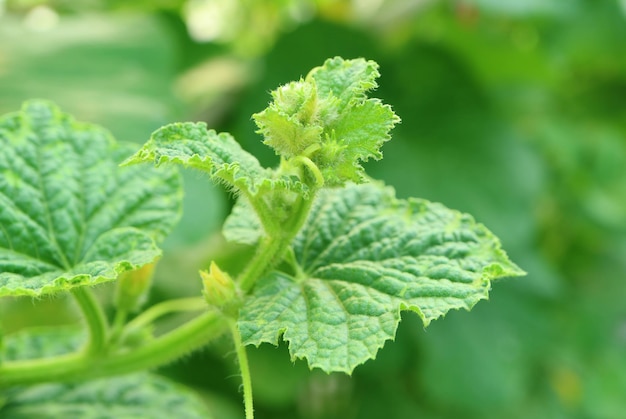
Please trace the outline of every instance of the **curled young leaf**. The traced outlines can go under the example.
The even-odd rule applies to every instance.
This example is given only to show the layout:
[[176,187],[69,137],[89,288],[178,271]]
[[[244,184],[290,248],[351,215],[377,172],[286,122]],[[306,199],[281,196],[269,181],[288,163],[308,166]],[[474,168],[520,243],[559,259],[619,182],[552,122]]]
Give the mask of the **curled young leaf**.
[[278,176],[271,170],[262,167],[256,157],[244,150],[230,134],[208,130],[204,122],[196,123],[187,122],[169,124],[155,131],[148,142],[132,156],[124,161],[124,166],[145,162],[154,163],[160,165],[167,163],[174,163],[206,172],[214,179],[251,197],[276,190],[292,190],[299,193],[306,194],[306,186],[297,180],[287,176]]
[[379,75],[378,66],[375,62],[362,59],[346,60],[336,57],[326,61],[323,66],[314,68],[305,79],[282,86],[272,92],[273,101],[267,109],[253,116],[266,143],[284,158],[289,159],[299,156],[310,158],[323,174],[325,185],[332,186],[343,185],[346,181],[363,182],[363,170],[360,163],[371,158],[379,160],[382,156],[380,148],[384,142],[390,139],[389,132],[399,120],[390,107],[381,103],[378,99],[367,99],[366,92],[377,87],[376,80]]

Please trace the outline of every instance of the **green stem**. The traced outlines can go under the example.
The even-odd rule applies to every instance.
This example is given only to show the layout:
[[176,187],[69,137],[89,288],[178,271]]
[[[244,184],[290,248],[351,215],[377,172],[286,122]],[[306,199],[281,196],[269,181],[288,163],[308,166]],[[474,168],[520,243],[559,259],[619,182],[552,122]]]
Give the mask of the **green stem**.
[[316,190],[312,188],[308,199],[304,199],[303,197],[299,197],[299,201],[297,203],[295,211],[295,216],[292,218],[290,223],[286,226],[286,230],[290,232],[291,240],[299,231],[302,227],[308,216],[316,195]]
[[84,353],[79,352],[70,354],[41,359],[7,362],[0,366],[0,388],[9,386],[63,381],[73,378],[74,374],[78,380],[81,369],[88,370],[90,357]]
[[242,291],[247,292],[251,290],[258,278],[262,276],[265,272],[271,268],[277,255],[290,243],[286,241],[269,237],[265,237],[261,242],[255,254],[239,277],[239,285]]
[[208,311],[170,332],[134,350],[114,355],[100,362],[99,369],[96,373],[97,376],[119,375],[133,371],[139,371],[154,368],[172,361],[190,352],[203,346],[226,331],[226,322],[224,317],[216,312]]
[[293,163],[298,163],[304,166],[309,169],[314,178],[315,182],[315,188],[321,188],[324,184],[324,178],[321,172],[316,164],[309,158],[305,156],[298,156],[293,159]]
[[111,330],[112,330],[109,339],[109,347],[116,345],[118,343],[123,331],[128,315],[128,311],[120,308],[118,308],[115,316]]
[[242,379],[244,400],[245,416],[246,419],[254,419],[253,402],[251,376],[246,351],[241,339],[241,337],[236,322],[231,320],[229,324],[235,347],[239,364]]
[[131,331],[140,329],[145,326],[152,323],[158,318],[171,313],[186,311],[199,311],[207,308],[207,304],[203,297],[187,297],[189,298],[184,298],[169,300],[162,302],[152,306],[132,320],[126,326],[126,333]]
[[100,305],[91,291],[86,287],[77,287],[71,290],[71,291],[83,314],[89,330],[89,339],[86,350],[90,354],[98,354],[104,351],[107,341],[108,327],[108,323]]
[[250,204],[253,208],[255,212],[258,216],[265,231],[273,231],[280,227],[276,223],[271,209],[265,201],[261,199],[257,199],[245,191],[244,190],[244,194]]
[[285,257],[285,261],[290,265],[293,270],[293,275],[294,273],[295,278],[303,278],[305,274],[302,268],[298,262],[294,251],[292,247],[288,247]]
[[284,253],[306,220],[313,202],[315,194],[314,188],[307,199],[300,196],[294,205],[294,216],[284,225],[280,235],[278,237],[266,236],[261,242],[257,251],[244,270],[239,277],[239,285],[243,292],[249,292],[252,288],[257,280],[266,272],[273,268],[281,259]]
[[174,330],[151,341],[142,346],[120,353],[112,353],[105,356],[98,356],[88,353],[76,353],[42,359],[8,362],[0,365],[0,387],[41,383],[83,380],[119,375],[153,368],[173,361],[181,356],[201,347],[224,332],[228,326],[225,318],[217,312],[206,312]]

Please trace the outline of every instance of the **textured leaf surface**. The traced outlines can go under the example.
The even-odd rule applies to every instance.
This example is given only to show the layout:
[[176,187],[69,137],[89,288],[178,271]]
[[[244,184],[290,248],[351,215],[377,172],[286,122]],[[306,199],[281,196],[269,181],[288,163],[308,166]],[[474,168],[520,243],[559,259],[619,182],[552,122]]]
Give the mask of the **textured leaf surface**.
[[161,128],[154,133],[146,144],[134,155],[123,163],[127,165],[144,162],[152,162],[158,165],[170,162],[201,170],[206,172],[230,186],[234,186],[252,195],[256,195],[260,191],[264,190],[281,189],[303,191],[307,188],[301,183],[289,177],[284,176],[277,178],[272,171],[262,167],[256,158],[244,150],[229,133],[217,133],[213,130],[207,130],[206,123],[174,123]]
[[34,101],[25,103],[21,111],[0,117],[0,295],[41,295],[81,285],[90,285],[116,279],[119,273],[139,267],[154,260],[161,253],[154,242],[164,238],[178,218],[182,194],[179,176],[175,171],[139,167],[119,168],[117,164],[132,152],[133,146],[117,144],[107,131],[93,125],[77,122],[49,102]]
[[293,273],[275,271],[260,280],[241,311],[239,325],[245,343],[257,345],[266,342],[277,344],[280,335],[288,342],[292,358],[307,358],[310,366],[329,371],[351,372],[355,366],[375,356],[386,340],[393,339],[400,319],[400,311],[407,309],[417,312],[426,325],[453,309],[469,309],[480,300],[487,299],[491,281],[500,277],[523,275],[522,271],[507,258],[495,236],[469,216],[446,208],[439,204],[417,199],[407,201],[395,199],[392,189],[373,184],[364,184],[340,190],[326,190],[321,194],[304,228],[294,240],[293,246],[298,264]]
[[366,92],[377,87],[376,79],[380,76],[376,62],[361,59],[347,60],[336,57],[326,61],[323,66],[314,68],[305,79],[282,86],[272,92],[273,101],[267,109],[253,116],[267,144],[274,148],[278,154],[286,158],[304,155],[319,167],[327,185],[343,185],[346,181],[363,182],[364,176],[360,162],[383,157],[379,148],[390,139],[389,132],[399,120],[391,108],[377,99],[367,99]]
[[93,381],[68,384],[49,384],[32,386],[27,388],[7,391],[5,405],[0,408],[0,417],[7,419],[30,419],[34,418],[49,419],[67,418],[96,419],[149,419],[158,418],[207,419],[212,417],[203,403],[190,391],[164,378],[147,374],[140,374]]
[[[73,418],[150,419],[163,417],[204,419],[212,417],[202,402],[189,390],[166,379],[154,375],[142,373],[78,383],[45,384],[8,389],[0,394],[0,417],[4,419],[23,419],[40,418],[44,419]],[[76,328],[50,328],[26,330],[6,337],[4,352],[5,360],[12,361],[53,356],[75,351],[83,342],[83,332]]]
[[380,149],[384,142],[390,140],[389,132],[398,121],[390,106],[384,105],[377,99],[369,99],[352,107],[349,112],[331,123],[328,127],[330,142],[330,147],[322,149],[318,158],[323,175],[331,185],[343,183],[342,179],[348,179],[355,182],[361,182],[363,178],[363,170],[358,161],[365,161],[371,158],[378,160],[382,158],[382,153]]
[[344,107],[354,103],[362,101],[366,99],[366,92],[376,88],[377,84],[376,80],[380,75],[377,64],[373,61],[367,61],[363,59],[347,60],[337,57],[326,61],[322,67],[319,67],[311,71],[308,78],[314,78],[319,95],[332,95],[338,98],[340,103],[339,110],[343,110]]

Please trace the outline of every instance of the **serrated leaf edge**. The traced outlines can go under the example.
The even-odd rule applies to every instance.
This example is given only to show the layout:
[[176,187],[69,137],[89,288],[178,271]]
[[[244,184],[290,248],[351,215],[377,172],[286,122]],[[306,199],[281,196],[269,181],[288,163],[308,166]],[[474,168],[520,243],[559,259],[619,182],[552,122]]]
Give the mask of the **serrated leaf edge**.
[[[74,288],[82,286],[92,286],[116,280],[120,274],[137,269],[146,264],[154,262],[161,256],[162,251],[156,244],[154,238],[150,235],[136,228],[130,227],[125,227],[122,229],[130,229],[134,230],[150,240],[152,244],[152,249],[155,255],[151,260],[141,264],[134,264],[127,260],[121,260],[113,264],[114,276],[80,274],[70,275],[66,272],[57,277],[49,283],[45,285],[37,290],[33,290],[25,288],[16,288],[0,287],[0,297],[6,297],[27,296],[39,298],[45,295],[64,291],[68,291]],[[79,266],[84,262],[80,261],[76,266]]]
[[428,318],[418,306],[400,300],[393,311],[394,317],[394,334],[375,346],[375,350],[370,352],[370,356],[355,364],[350,368],[338,368],[328,369],[320,362],[312,361],[306,354],[299,356],[293,351],[291,339],[284,336],[290,328],[286,326],[277,330],[272,339],[262,339],[255,343],[251,343],[244,340],[244,345],[251,345],[257,347],[264,343],[268,343],[278,347],[280,338],[287,343],[292,362],[299,359],[305,360],[310,369],[318,368],[327,373],[340,372],[351,375],[355,368],[371,359],[375,359],[378,353],[389,340],[394,341],[403,311],[411,311],[417,314],[423,322],[424,330],[433,321],[443,317],[451,311],[463,309],[469,312],[479,301],[488,300],[492,281],[507,277],[514,277],[523,276],[527,273],[510,260],[505,252],[499,239],[484,225],[476,221],[473,216],[449,208],[442,204],[419,198],[397,199],[394,187],[384,185],[382,182],[371,182],[377,184],[387,191],[390,206],[397,208],[401,205],[410,209],[411,204],[426,205],[432,204],[439,205],[456,214],[469,217],[476,227],[486,234],[492,243],[492,249],[498,260],[483,267],[480,276],[476,282],[480,284],[477,288],[484,290],[484,294],[477,294],[473,300],[463,306],[451,308],[439,316]]

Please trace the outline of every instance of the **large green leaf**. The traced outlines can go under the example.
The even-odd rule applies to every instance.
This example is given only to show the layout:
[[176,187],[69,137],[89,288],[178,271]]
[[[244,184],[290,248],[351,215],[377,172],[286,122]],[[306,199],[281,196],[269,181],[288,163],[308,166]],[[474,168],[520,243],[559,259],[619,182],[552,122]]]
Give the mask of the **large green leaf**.
[[293,247],[298,265],[290,272],[275,271],[261,279],[241,310],[239,326],[245,344],[277,343],[281,335],[287,340],[292,358],[306,358],[310,366],[329,371],[351,372],[355,366],[375,356],[386,340],[393,339],[400,319],[400,311],[408,309],[418,313],[425,325],[452,309],[470,309],[480,300],[488,297],[491,281],[500,277],[523,275],[522,271],[508,259],[495,236],[471,217],[421,199],[399,200],[395,198],[393,190],[376,184],[351,185],[345,189],[323,190],[304,228],[294,240]]
[[164,238],[178,218],[182,194],[179,175],[174,171],[145,168],[119,168],[117,164],[132,152],[133,146],[116,143],[107,131],[93,125],[77,122],[48,101],[26,102],[20,112],[8,114],[0,118],[0,257],[0,295],[37,295],[116,279],[119,273],[137,268],[154,260],[160,253],[156,243]]
[[[40,418],[44,419],[75,418],[147,419],[165,417],[206,419],[211,417],[204,404],[189,390],[164,378],[151,374],[142,373],[85,382],[43,384],[25,387],[10,388],[0,393],[0,416],[4,419],[21,419]],[[6,337],[4,352],[5,360],[12,361],[41,358],[68,353],[77,350],[83,341],[83,334],[80,329],[71,327],[61,328],[54,327],[25,330]]]
[[163,127],[153,133],[150,139],[137,153],[126,160],[123,165],[128,165],[145,162],[152,162],[158,165],[169,162],[176,163],[204,171],[210,174],[212,178],[222,181],[228,186],[235,187],[251,195],[255,195],[261,191],[265,191],[277,189],[294,190],[305,192],[306,187],[298,181],[287,176],[276,177],[273,172],[262,167],[256,157],[245,151],[241,147],[229,133],[217,133],[213,130],[207,130],[206,123],[174,123]]

